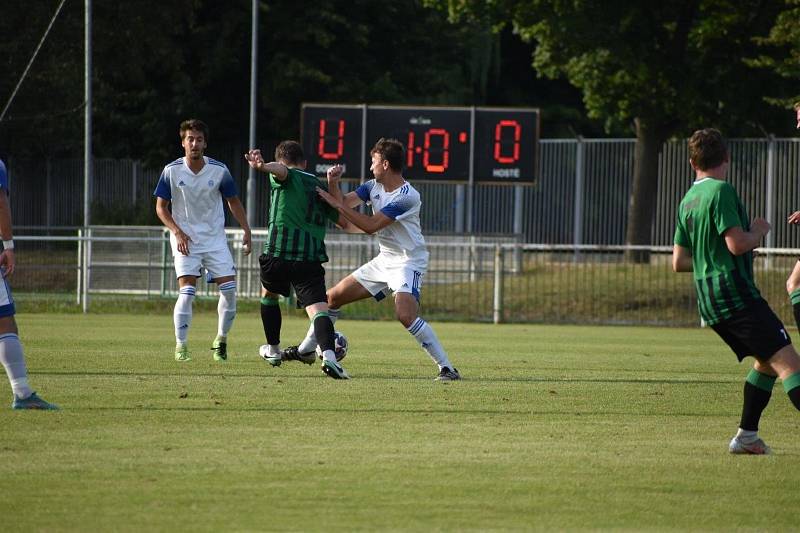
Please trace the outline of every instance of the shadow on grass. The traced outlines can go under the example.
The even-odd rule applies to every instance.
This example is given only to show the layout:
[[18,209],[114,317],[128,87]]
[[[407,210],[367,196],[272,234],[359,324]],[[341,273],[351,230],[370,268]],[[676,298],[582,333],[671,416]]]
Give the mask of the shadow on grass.
[[[726,380],[694,379],[658,379],[636,378],[563,378],[534,377],[520,378],[513,377],[471,378],[467,377],[460,381],[470,383],[501,383],[510,382],[533,383],[589,383],[612,384],[661,384],[684,385],[703,385],[741,383],[738,377]],[[239,378],[248,378],[274,380],[279,379],[304,380],[325,378],[320,371],[307,375],[292,374],[280,375],[225,373],[180,373],[83,371],[79,372],[67,371],[41,371],[29,373],[32,375],[53,376],[153,377],[172,378],[189,378],[193,377],[216,378],[223,380]],[[392,376],[373,374],[359,374],[354,376],[352,382],[364,379],[387,381],[410,381],[433,382],[432,378],[428,376]],[[457,387],[459,383],[447,382],[439,385]]]

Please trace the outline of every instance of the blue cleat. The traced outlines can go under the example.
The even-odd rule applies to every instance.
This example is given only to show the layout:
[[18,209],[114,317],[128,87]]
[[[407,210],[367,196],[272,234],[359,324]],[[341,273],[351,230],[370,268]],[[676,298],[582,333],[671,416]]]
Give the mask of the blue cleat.
[[14,395],[14,399],[12,405],[12,409],[18,410],[25,409],[52,410],[59,410],[59,406],[48,402],[41,398],[34,392],[28,398],[22,399]]

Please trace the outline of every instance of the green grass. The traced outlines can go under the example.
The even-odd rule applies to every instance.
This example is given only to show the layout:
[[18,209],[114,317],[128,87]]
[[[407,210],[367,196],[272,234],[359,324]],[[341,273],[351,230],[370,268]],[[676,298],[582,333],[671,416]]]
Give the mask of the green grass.
[[[58,413],[11,411],[8,385],[0,385],[8,401],[0,411],[0,522],[19,531],[177,531],[420,531],[583,530],[796,530],[796,487],[800,486],[800,418],[778,384],[760,431],[776,453],[769,457],[730,457],[726,445],[738,425],[743,379],[747,371],[710,330],[612,327],[434,324],[465,380],[459,383],[434,384],[435,367],[398,323],[343,320],[338,327],[349,336],[351,350],[344,364],[354,379],[345,383],[325,378],[317,368],[291,362],[274,370],[255,355],[263,337],[257,313],[240,314],[230,340],[231,359],[225,364],[212,362],[209,348],[215,328],[215,313],[204,311],[196,314],[189,340],[195,360],[181,365],[172,361],[173,337],[169,316],[23,314],[18,317],[33,383],[42,396],[63,406]],[[284,343],[299,340],[308,323],[289,317],[284,322]]]

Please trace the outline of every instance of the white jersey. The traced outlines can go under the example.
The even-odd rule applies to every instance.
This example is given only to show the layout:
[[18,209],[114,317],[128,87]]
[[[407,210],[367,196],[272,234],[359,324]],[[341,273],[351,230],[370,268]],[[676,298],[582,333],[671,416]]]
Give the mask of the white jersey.
[[[227,247],[225,232],[225,219],[222,199],[238,196],[237,188],[226,165],[208,157],[204,157],[205,165],[196,175],[187,165],[184,158],[180,158],[165,166],[153,195],[171,201],[172,216],[176,223],[191,239],[189,246],[190,252],[202,253]],[[172,233],[170,237],[173,250],[173,254],[177,254],[177,241]]]
[[386,192],[383,185],[372,179],[360,185],[355,191],[361,200],[371,205],[374,213],[380,212],[395,221],[376,233],[381,253],[393,256],[399,255],[411,260],[422,261],[427,264],[428,254],[420,223],[421,198],[419,192],[406,182],[401,186],[390,192]]

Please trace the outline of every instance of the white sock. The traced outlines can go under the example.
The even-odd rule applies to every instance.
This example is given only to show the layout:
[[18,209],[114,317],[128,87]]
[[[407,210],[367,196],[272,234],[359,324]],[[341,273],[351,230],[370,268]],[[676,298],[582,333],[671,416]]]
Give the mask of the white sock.
[[188,337],[188,332],[192,319],[192,304],[196,290],[193,286],[181,287],[174,309],[173,317],[175,329],[176,342],[181,345],[185,345]]
[[335,354],[336,353],[332,350],[325,350],[322,355],[323,359],[324,360],[333,362],[338,364]]
[[[312,321],[305,337],[298,347],[298,353],[307,353],[315,350],[318,344],[314,332],[314,325]],[[341,310],[339,309],[328,309],[328,316],[334,326],[340,315]]]
[[280,353],[280,345],[268,345],[268,355],[276,355]]
[[218,326],[218,336],[222,337],[226,337],[232,326],[236,313],[236,281],[229,281],[218,286],[220,297],[219,295],[218,312],[219,317]]
[[420,345],[429,355],[438,366],[440,370],[445,366],[452,370],[453,368],[449,360],[447,355],[432,328],[421,318],[419,317],[406,329],[413,335]]
[[748,443],[752,442],[758,439],[758,435],[757,431],[746,430],[739,428],[736,436],[739,440],[743,442]]
[[0,361],[4,367],[9,379],[13,392],[18,398],[23,399],[28,398],[33,392],[27,380],[27,371],[22,346],[17,335],[12,333],[0,335]]

